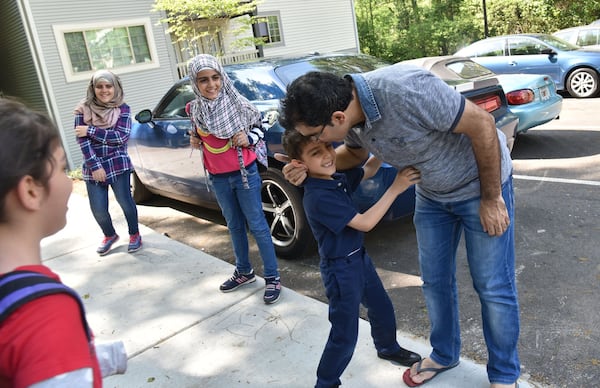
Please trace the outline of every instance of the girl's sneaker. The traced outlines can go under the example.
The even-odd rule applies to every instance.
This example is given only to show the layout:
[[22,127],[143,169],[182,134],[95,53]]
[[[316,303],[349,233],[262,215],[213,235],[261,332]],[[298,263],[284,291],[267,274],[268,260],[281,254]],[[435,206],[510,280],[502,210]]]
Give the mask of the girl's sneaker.
[[265,280],[265,285],[266,283],[264,297],[263,299],[266,304],[272,304],[278,301],[281,291],[281,286],[280,277],[266,277]]
[[106,237],[106,235],[102,241],[101,244],[97,249],[97,253],[101,256],[105,255],[109,252],[112,247],[113,244],[119,240],[119,237],[116,233],[115,235]]
[[132,253],[138,251],[142,246],[142,239],[139,233],[139,232],[133,235],[130,235],[130,241],[128,247],[128,253]]
[[248,274],[242,274],[236,269],[234,272],[233,276],[223,283],[220,287],[220,291],[225,292],[229,292],[233,291],[242,286],[250,283],[255,282],[256,278],[253,270]]

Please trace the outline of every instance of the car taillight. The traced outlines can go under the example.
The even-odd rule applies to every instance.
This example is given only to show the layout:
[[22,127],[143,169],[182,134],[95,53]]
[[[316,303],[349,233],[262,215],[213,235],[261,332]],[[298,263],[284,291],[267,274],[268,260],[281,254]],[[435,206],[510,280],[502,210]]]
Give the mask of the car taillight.
[[492,96],[488,96],[480,98],[474,99],[473,102],[483,109],[490,113],[496,110],[501,107],[501,100],[499,96],[497,95],[490,95]]
[[528,103],[534,101],[534,92],[529,89],[524,89],[518,90],[506,93],[507,100],[509,105],[520,105]]

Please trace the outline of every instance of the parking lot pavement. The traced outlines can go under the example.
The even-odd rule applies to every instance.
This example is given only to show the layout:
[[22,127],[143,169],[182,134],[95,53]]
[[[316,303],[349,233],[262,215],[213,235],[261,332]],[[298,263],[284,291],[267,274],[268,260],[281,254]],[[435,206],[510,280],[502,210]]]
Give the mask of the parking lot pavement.
[[[217,287],[233,270],[233,265],[141,226],[144,248],[134,254],[128,254],[123,239],[107,256],[99,257],[94,253],[100,232],[91,215],[87,201],[75,193],[70,198],[67,227],[57,234],[42,241],[42,253],[45,263],[60,275],[63,281],[77,290],[83,298],[90,324],[95,333],[97,342],[123,340],[130,358],[126,374],[105,378],[104,385],[108,387],[299,387],[309,387],[314,384],[316,367],[329,330],[326,304],[284,287],[281,301],[269,307],[262,302],[262,280],[232,293],[222,294]],[[342,378],[345,387],[379,387],[402,386],[401,376],[406,368],[378,359],[370,337],[368,323],[361,319],[359,341],[353,358]],[[428,383],[427,387],[488,387],[485,366],[463,358],[459,366]],[[431,350],[425,341],[399,331],[399,343],[424,355]],[[119,211],[114,211],[116,228],[123,235],[127,227]],[[523,381],[519,386],[526,388],[532,386]]]

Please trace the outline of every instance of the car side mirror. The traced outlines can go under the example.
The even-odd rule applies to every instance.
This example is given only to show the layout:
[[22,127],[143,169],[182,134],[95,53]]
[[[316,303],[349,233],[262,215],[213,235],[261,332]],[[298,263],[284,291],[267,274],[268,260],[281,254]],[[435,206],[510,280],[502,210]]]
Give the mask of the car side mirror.
[[151,121],[152,121],[152,115],[153,117],[151,110],[147,109],[145,109],[136,114],[135,117],[136,120],[141,123],[147,123]]
[[558,54],[557,53],[557,52],[550,48],[545,48],[540,51],[542,52],[540,53],[545,54],[550,56]]
[[152,120],[153,116],[151,110],[147,109],[141,111],[135,115],[135,119],[140,123],[145,124],[147,123],[150,127],[154,127],[154,124]]

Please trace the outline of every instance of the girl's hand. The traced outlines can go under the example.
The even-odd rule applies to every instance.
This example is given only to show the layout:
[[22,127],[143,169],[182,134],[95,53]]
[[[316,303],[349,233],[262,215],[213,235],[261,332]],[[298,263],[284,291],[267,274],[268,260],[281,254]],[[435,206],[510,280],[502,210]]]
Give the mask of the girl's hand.
[[97,182],[105,182],[106,180],[106,173],[104,169],[102,168],[99,169],[94,171],[93,170],[92,175],[93,179]]
[[190,145],[192,149],[200,149],[201,147],[201,139],[194,130],[189,130],[191,131],[188,131],[190,141]]
[[235,133],[231,139],[233,146],[240,147],[247,147],[250,145],[248,137],[244,131],[239,131],[241,132]]
[[88,126],[82,125],[80,125],[75,127],[75,131],[76,137],[82,138],[80,137],[86,137],[87,135]]

